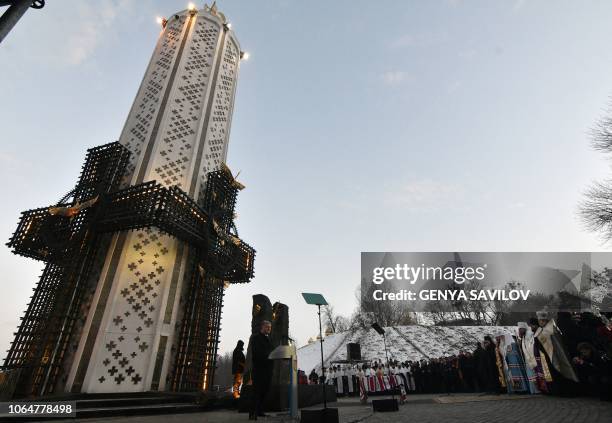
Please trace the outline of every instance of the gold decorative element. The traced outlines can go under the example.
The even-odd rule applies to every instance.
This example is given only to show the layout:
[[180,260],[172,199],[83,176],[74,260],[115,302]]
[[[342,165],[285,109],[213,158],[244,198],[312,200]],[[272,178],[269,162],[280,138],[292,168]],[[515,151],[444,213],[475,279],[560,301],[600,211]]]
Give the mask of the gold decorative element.
[[261,312],[262,308],[260,304],[256,304],[253,309],[253,317],[257,316]]
[[240,173],[241,172],[239,172],[234,176],[228,166],[224,163],[222,163],[221,166],[221,170],[227,174],[230,178],[231,180],[232,186],[239,190],[245,189],[245,185],[244,185],[238,181],[237,182],[237,178]]
[[49,214],[54,215],[72,218],[76,216],[81,210],[88,208],[95,204],[98,200],[99,196],[93,198],[82,203],[81,204],[79,200],[74,206],[68,207],[63,206],[55,207],[50,207],[48,210]]
[[221,245],[224,245],[224,241],[228,241],[232,243],[237,246],[240,246],[241,242],[241,240],[237,237],[231,234],[224,232],[214,219],[213,220],[213,228],[216,233],[221,239]]

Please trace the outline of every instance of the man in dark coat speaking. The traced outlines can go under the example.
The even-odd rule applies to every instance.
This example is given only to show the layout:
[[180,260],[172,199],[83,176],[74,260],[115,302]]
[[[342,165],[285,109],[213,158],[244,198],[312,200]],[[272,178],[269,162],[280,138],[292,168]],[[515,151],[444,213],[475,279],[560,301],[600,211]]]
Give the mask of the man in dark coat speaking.
[[249,414],[249,420],[257,420],[257,416],[265,416],[262,408],[265,397],[269,389],[272,377],[273,363],[268,357],[273,348],[269,336],[271,329],[271,322],[265,320],[260,323],[260,331],[251,337],[252,357],[252,371],[253,389],[254,393],[251,411]]

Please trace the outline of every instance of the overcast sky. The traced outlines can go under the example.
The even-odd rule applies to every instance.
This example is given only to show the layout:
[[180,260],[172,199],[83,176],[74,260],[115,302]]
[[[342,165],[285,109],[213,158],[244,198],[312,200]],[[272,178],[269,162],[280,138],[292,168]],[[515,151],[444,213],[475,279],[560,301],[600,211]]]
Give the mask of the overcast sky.
[[[588,148],[588,132],[607,105],[612,89],[612,2],[528,1],[251,1],[225,0],[218,2],[251,57],[241,67],[227,163],[248,187],[239,194],[237,224],[241,237],[257,249],[256,277],[250,284],[230,287],[226,292],[220,350],[230,351],[238,338],[248,338],[252,294],[261,293],[290,306],[290,333],[302,344],[317,331],[315,307],[303,304],[300,292],[320,292],[343,314],[349,315],[356,306],[354,292],[360,281],[360,251],[448,251],[605,250],[599,238],[584,231],[576,215],[576,204],[591,181],[607,177],[610,168],[604,157]],[[188,1],[119,0],[71,1],[48,0],[44,10],[30,10],[0,46],[0,173],[1,177],[0,242],[8,241],[22,210],[49,205],[74,186],[87,148],[117,140],[155,44],[159,28],[154,19],[185,8]],[[13,255],[1,246],[0,351],[7,349],[43,266],[39,262]]]

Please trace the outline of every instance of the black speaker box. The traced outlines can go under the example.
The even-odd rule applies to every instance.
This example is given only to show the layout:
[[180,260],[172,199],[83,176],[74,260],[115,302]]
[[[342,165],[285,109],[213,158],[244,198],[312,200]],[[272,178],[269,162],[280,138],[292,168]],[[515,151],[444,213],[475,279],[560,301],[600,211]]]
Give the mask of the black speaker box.
[[302,409],[300,423],[338,423],[339,421],[338,408],[328,408],[326,409]]
[[360,344],[358,343],[348,343],[347,346],[347,360],[361,360],[361,353]]
[[374,412],[386,412],[399,411],[399,405],[397,399],[383,399],[379,400],[372,400],[372,406]]

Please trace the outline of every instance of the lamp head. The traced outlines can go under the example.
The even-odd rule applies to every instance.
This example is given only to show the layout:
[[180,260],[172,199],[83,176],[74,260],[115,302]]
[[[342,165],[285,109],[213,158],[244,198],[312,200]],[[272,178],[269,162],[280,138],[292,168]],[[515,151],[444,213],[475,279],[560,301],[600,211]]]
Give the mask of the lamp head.
[[371,325],[371,326],[375,331],[381,335],[384,335],[385,333],[384,329],[377,323],[376,322]]

